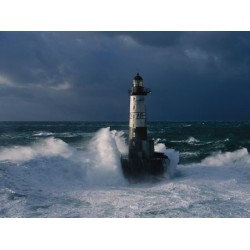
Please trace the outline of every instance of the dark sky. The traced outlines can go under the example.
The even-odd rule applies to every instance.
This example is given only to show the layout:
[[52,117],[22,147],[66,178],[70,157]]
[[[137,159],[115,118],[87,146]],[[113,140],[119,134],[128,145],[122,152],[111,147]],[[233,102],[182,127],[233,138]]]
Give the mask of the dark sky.
[[151,88],[152,92],[147,98],[148,120],[250,120],[250,32],[0,32],[0,121],[23,120],[34,121],[43,120],[86,121],[124,121],[128,120],[129,102],[128,89],[131,88],[133,78],[138,71],[144,80],[144,86]]

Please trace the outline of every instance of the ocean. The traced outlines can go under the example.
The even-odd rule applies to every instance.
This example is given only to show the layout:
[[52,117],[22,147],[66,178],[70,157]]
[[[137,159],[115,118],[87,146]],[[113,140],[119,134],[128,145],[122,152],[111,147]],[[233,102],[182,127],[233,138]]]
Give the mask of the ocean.
[[45,218],[128,218],[233,218],[250,217],[250,122],[148,122],[148,137],[155,139],[155,150],[167,153],[171,161],[171,167],[174,171],[173,175],[139,181],[129,182],[123,176],[120,164],[120,154],[127,154],[128,122],[0,122],[0,217]]

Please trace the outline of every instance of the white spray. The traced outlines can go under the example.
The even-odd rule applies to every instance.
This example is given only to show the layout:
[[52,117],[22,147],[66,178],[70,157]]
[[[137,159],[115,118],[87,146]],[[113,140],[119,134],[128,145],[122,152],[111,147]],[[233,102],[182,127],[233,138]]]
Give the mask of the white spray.
[[222,166],[239,165],[243,164],[244,165],[249,165],[250,161],[250,158],[248,150],[246,148],[242,148],[233,152],[229,152],[221,153],[223,152],[218,152],[204,159],[201,163],[202,165],[211,166]]
[[103,184],[107,183],[112,184],[124,183],[124,179],[122,175],[120,161],[120,154],[126,152],[127,148],[123,137],[122,136],[123,134],[116,131],[110,131],[110,127],[99,130],[89,144],[88,151],[82,155],[81,160],[86,163],[87,169],[86,173],[88,182],[94,182]]
[[[87,150],[77,150],[61,140],[51,137],[44,139],[42,139],[28,146],[17,146],[0,149],[0,161],[10,162],[18,167],[13,170],[13,175],[17,174],[22,175],[21,171],[23,171],[24,167],[30,169],[29,174],[33,175],[32,179],[37,183],[42,181],[38,180],[42,178],[45,183],[47,179],[48,181],[47,185],[67,186],[73,184],[73,182],[82,182],[89,185],[121,185],[126,183],[121,172],[120,157],[121,154],[126,154],[128,149],[123,136],[123,132],[115,131],[116,130],[110,131],[110,128],[104,128],[99,130],[88,144],[87,146]],[[40,178],[37,173],[44,176]]]
[[23,162],[31,160],[35,158],[43,156],[48,157],[61,155],[62,157],[66,158],[70,157],[73,153],[72,149],[64,142],[62,140],[53,138],[54,137],[50,137],[50,138],[45,139],[33,144],[34,145],[28,146],[16,146],[8,148],[2,149],[0,152],[0,161],[21,162]]
[[174,150],[175,149],[170,149],[166,148],[165,144],[161,143],[160,143],[156,141],[154,148],[156,152],[161,152],[168,156],[170,163],[167,169],[166,168],[166,172],[165,176],[170,177],[174,177],[177,165],[179,162],[179,152]]
[[[125,141],[124,132],[120,131],[112,130],[112,132],[109,127],[100,129],[90,141],[87,146],[87,150],[77,150],[61,140],[53,137],[42,139],[28,146],[17,146],[0,149],[0,161],[5,161],[14,164],[13,175],[23,175],[24,180],[26,177],[21,172],[24,167],[29,169],[30,180],[34,181],[31,185],[57,186],[61,188],[68,186],[83,184],[89,186],[118,185],[120,186],[126,184],[122,172],[120,160],[120,156],[128,154],[128,147]],[[167,172],[167,176],[173,176],[179,160],[179,153],[171,149],[167,149],[163,143],[156,143],[155,147],[155,151],[166,153],[170,160],[170,166]]]

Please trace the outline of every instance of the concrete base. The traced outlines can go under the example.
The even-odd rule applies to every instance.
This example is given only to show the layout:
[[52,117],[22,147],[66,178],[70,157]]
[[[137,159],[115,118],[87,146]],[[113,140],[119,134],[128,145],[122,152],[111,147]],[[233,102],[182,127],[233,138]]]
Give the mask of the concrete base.
[[169,159],[163,154],[162,153],[161,157],[148,159],[141,159],[137,158],[133,159],[129,159],[128,157],[121,157],[121,163],[124,176],[129,179],[132,178],[139,178],[147,176],[163,176],[169,162]]

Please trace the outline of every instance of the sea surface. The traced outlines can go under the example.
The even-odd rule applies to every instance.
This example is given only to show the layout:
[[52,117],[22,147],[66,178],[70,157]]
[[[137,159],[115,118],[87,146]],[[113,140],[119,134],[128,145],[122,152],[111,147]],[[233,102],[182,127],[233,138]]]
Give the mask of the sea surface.
[[130,182],[123,177],[120,164],[120,154],[127,154],[128,122],[0,122],[0,217],[22,217],[75,218],[79,217],[86,218],[112,217],[173,218],[238,217],[250,217],[250,122],[148,122],[148,137],[155,139],[155,150],[165,152],[171,160],[171,167],[174,172],[172,176],[166,175],[161,178],[150,178],[146,180]]

